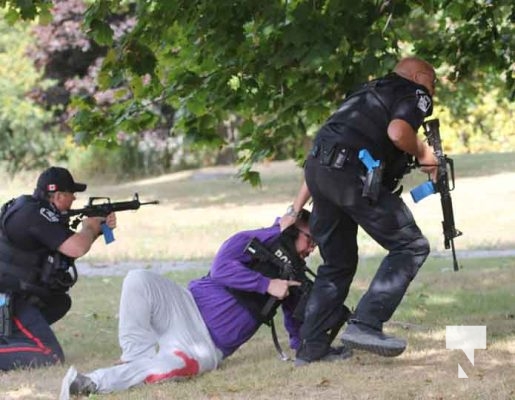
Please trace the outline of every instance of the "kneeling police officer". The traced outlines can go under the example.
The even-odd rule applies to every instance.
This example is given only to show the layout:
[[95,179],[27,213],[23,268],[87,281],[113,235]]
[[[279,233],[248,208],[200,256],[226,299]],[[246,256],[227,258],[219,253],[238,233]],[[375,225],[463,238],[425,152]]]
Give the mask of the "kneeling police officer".
[[38,367],[65,361],[63,351],[49,325],[63,317],[71,307],[71,299],[67,291],[77,281],[77,273],[74,263],[75,259],[86,254],[101,233],[101,223],[105,222],[110,228],[116,228],[116,217],[113,212],[107,218],[91,217],[82,220],[82,229],[76,233],[70,229],[67,213],[76,197],[74,193],[86,191],[87,184],[75,182],[69,171],[61,167],[50,167],[39,176],[33,195],[23,195],[4,204],[0,212],[0,370],[10,370],[22,367]]

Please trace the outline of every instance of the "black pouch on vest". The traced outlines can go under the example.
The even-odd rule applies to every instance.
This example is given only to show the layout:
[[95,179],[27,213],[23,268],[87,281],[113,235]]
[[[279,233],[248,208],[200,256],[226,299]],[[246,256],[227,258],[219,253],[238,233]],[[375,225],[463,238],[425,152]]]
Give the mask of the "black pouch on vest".
[[329,166],[331,165],[333,160],[334,154],[336,148],[334,144],[329,144],[324,142],[321,144],[320,153],[320,164],[323,166]]

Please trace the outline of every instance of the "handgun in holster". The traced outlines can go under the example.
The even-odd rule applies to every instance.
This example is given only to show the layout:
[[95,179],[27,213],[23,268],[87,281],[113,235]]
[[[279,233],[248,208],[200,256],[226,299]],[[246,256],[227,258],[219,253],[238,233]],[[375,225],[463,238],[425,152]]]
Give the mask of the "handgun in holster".
[[12,313],[13,309],[12,302],[12,297],[10,293],[0,293],[0,337],[4,336],[5,337],[9,337],[12,333]]
[[374,160],[366,148],[359,151],[358,157],[362,163],[367,167],[367,171],[365,178],[364,185],[362,193],[362,197],[368,198],[371,203],[375,203],[378,199],[381,188],[383,173],[384,168],[383,163],[378,160]]

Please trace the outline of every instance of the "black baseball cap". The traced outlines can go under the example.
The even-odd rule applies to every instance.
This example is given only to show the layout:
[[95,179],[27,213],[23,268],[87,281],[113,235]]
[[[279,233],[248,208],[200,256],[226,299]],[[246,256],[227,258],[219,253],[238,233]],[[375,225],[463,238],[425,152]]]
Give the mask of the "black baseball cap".
[[57,191],[64,192],[69,192],[73,193],[86,191],[87,185],[83,183],[79,183],[75,182],[71,174],[67,169],[60,167],[51,167],[42,172],[37,181],[37,188],[47,193],[52,193]]

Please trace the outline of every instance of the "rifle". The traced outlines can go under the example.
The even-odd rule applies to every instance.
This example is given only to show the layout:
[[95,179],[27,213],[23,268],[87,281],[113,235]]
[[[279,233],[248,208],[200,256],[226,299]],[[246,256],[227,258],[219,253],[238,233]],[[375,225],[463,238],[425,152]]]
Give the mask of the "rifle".
[[[309,296],[313,282],[306,276],[306,272],[316,278],[316,274],[312,271],[304,264],[300,267],[292,264],[286,255],[282,253],[279,248],[274,254],[257,239],[253,237],[244,249],[255,259],[262,262],[271,264],[278,269],[279,275],[279,279],[300,281],[301,285],[299,288],[301,294],[293,315],[294,318],[298,318],[303,317],[305,306]],[[260,313],[261,318],[270,325],[273,342],[277,352],[284,362],[290,359],[282,349],[279,342],[273,318],[277,309],[282,301],[275,297],[270,296]],[[267,274],[262,271],[258,271],[266,276]]]
[[[278,279],[289,280],[293,280],[301,282],[300,290],[302,294],[301,300],[299,302],[300,305],[304,299],[306,300],[312,285],[312,281],[306,277],[305,271],[313,277],[317,275],[304,264],[301,268],[292,264],[285,255],[281,254],[279,249],[275,255],[257,239],[253,238],[246,246],[245,251],[251,254],[252,257],[260,261],[274,265],[278,270]],[[282,301],[272,296],[271,296],[260,313],[265,320],[274,316],[275,311]]]
[[417,202],[429,195],[435,193],[440,193],[440,197],[443,215],[443,219],[442,223],[444,238],[444,245],[445,249],[452,248],[453,264],[454,272],[459,270],[453,239],[463,234],[455,226],[452,200],[450,192],[455,189],[454,170],[454,164],[452,159],[446,156],[443,152],[441,139],[439,129],[439,119],[433,119],[427,121],[423,124],[424,132],[429,144],[433,147],[435,156],[438,162],[437,167],[437,180],[435,184],[430,180],[415,188],[410,192],[414,201]]
[[[78,216],[71,222],[70,227],[75,230],[84,217],[105,217],[111,213],[114,212],[139,209],[142,205],[159,204],[157,200],[146,202],[140,202],[139,199],[138,193],[135,193],[132,201],[112,202],[109,197],[90,197],[86,206],[80,209],[72,209],[67,212],[67,216]],[[115,240],[112,231],[104,222],[101,226],[106,244],[110,243]],[[104,200],[104,202],[100,204],[95,204],[93,203],[99,200]]]

